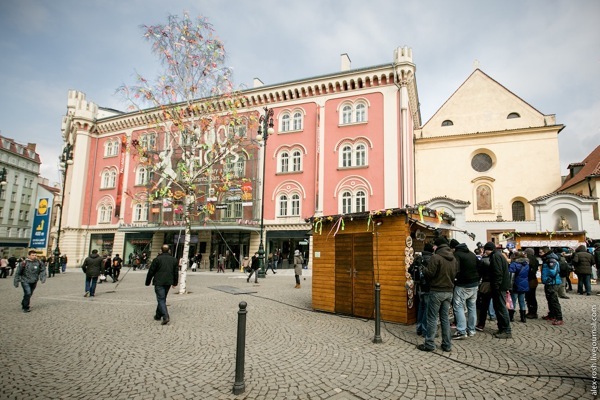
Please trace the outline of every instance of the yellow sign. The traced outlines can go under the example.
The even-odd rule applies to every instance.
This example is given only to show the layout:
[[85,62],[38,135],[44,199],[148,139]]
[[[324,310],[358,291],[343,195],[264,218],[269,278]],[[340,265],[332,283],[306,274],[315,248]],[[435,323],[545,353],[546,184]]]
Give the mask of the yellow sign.
[[47,213],[48,209],[48,200],[44,198],[45,199],[40,199],[38,206],[37,213],[38,211],[38,215],[44,215]]

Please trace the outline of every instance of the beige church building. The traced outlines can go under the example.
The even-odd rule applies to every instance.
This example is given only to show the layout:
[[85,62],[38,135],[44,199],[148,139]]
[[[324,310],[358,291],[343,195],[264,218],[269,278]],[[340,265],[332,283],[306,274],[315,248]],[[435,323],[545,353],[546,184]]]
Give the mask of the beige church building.
[[418,202],[436,210],[443,210],[453,215],[457,226],[475,234],[475,240],[465,235],[456,239],[470,245],[491,240],[501,245],[506,243],[505,232],[556,232],[567,228],[573,232],[585,230],[590,237],[599,237],[598,221],[592,215],[596,198],[580,194],[556,192],[561,185],[558,136],[565,126],[556,121],[555,115],[542,113],[479,69],[475,69],[467,79],[420,129],[415,130],[415,155],[416,197]]

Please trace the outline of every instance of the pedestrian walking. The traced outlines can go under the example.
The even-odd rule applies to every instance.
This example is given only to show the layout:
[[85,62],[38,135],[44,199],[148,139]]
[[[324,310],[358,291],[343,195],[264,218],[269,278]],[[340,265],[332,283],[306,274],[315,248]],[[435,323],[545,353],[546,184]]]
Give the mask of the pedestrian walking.
[[113,273],[113,277],[115,281],[118,281],[119,275],[120,277],[120,272],[123,265],[123,260],[124,259],[120,258],[119,254],[116,254],[112,261]]
[[175,288],[178,284],[179,269],[177,259],[169,254],[169,246],[165,244],[161,249],[162,253],[153,260],[147,274],[145,283],[146,287],[153,283],[157,301],[157,306],[154,319],[158,321],[162,319],[161,325],[165,325],[169,323],[170,319],[166,303],[168,293],[171,286]]
[[10,276],[13,276],[15,270],[17,265],[17,258],[14,256],[12,256],[8,258],[8,262],[10,270]]
[[260,259],[258,253],[257,251],[252,258],[251,263],[251,270],[247,279],[248,283],[253,274],[255,275],[255,283],[258,283],[258,270],[260,267]]
[[276,274],[276,270],[274,269],[273,254],[271,253],[269,253],[267,261],[267,266],[265,270],[265,276],[270,268],[272,272],[274,273],[272,274]]
[[30,250],[28,254],[28,258],[20,263],[17,268],[14,278],[14,285],[16,289],[21,283],[24,295],[21,303],[22,311],[26,313],[30,312],[30,300],[37,285],[38,280],[45,284],[47,274],[46,269],[37,258],[37,254],[35,250]]
[[104,274],[104,269],[103,260],[98,253],[98,249],[93,249],[90,255],[84,261],[82,268],[83,272],[86,274],[85,285],[85,292],[84,297],[94,297],[97,284],[98,278],[101,274]]
[[7,278],[9,269],[9,265],[8,260],[6,256],[3,256],[0,260],[0,278]]
[[302,274],[302,272],[304,260],[299,250],[295,250],[294,257],[294,269],[296,284],[295,288],[300,289],[301,287],[300,281],[300,277]]
[[63,274],[64,272],[65,274],[67,265],[68,257],[64,254],[62,254],[59,259],[60,260],[61,270]]

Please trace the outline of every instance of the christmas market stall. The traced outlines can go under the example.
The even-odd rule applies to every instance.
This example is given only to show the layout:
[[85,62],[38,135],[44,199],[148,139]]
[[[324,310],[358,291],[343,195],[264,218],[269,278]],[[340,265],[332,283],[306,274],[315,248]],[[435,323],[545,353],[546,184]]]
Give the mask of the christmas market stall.
[[[503,236],[510,242],[515,243],[515,248],[520,249],[533,248],[536,255],[538,254],[540,248],[547,246],[556,252],[564,255],[568,261],[576,248],[582,245],[586,245],[586,231],[572,231],[562,231],[526,232],[512,231],[503,233]],[[577,276],[571,272],[571,283],[577,283]],[[538,272],[538,279],[541,280],[541,268]]]
[[394,209],[310,218],[312,229],[312,307],[316,310],[367,318],[374,318],[374,298],[375,284],[380,283],[380,310],[382,320],[407,324],[416,323],[416,317],[414,285],[408,270],[417,252],[422,251],[424,244],[440,235],[450,238],[450,231],[459,231],[452,224],[453,219],[450,215],[420,206],[419,208]]

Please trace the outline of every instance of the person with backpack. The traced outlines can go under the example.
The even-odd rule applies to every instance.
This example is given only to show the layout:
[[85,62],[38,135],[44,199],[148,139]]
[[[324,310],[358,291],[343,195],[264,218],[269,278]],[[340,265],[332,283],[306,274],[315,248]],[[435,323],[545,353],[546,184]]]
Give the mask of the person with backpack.
[[542,268],[542,281],[548,305],[548,314],[541,318],[550,322],[554,325],[563,325],[562,311],[558,297],[558,288],[563,284],[560,275],[559,257],[551,251],[548,246],[544,246],[539,251],[539,256],[543,259]]
[[30,312],[30,300],[37,285],[38,280],[45,284],[47,274],[46,269],[39,259],[37,259],[37,254],[35,250],[30,250],[27,259],[18,264],[16,272],[14,275],[14,288],[18,288],[20,282],[23,290],[23,298],[21,302],[22,310],[25,314]]
[[434,249],[432,243],[426,243],[421,254],[418,254],[413,263],[409,269],[409,273],[411,273],[415,284],[418,301],[417,310],[417,321],[416,332],[418,336],[427,336],[427,309],[430,289],[423,273],[423,269],[427,265],[433,254]]

